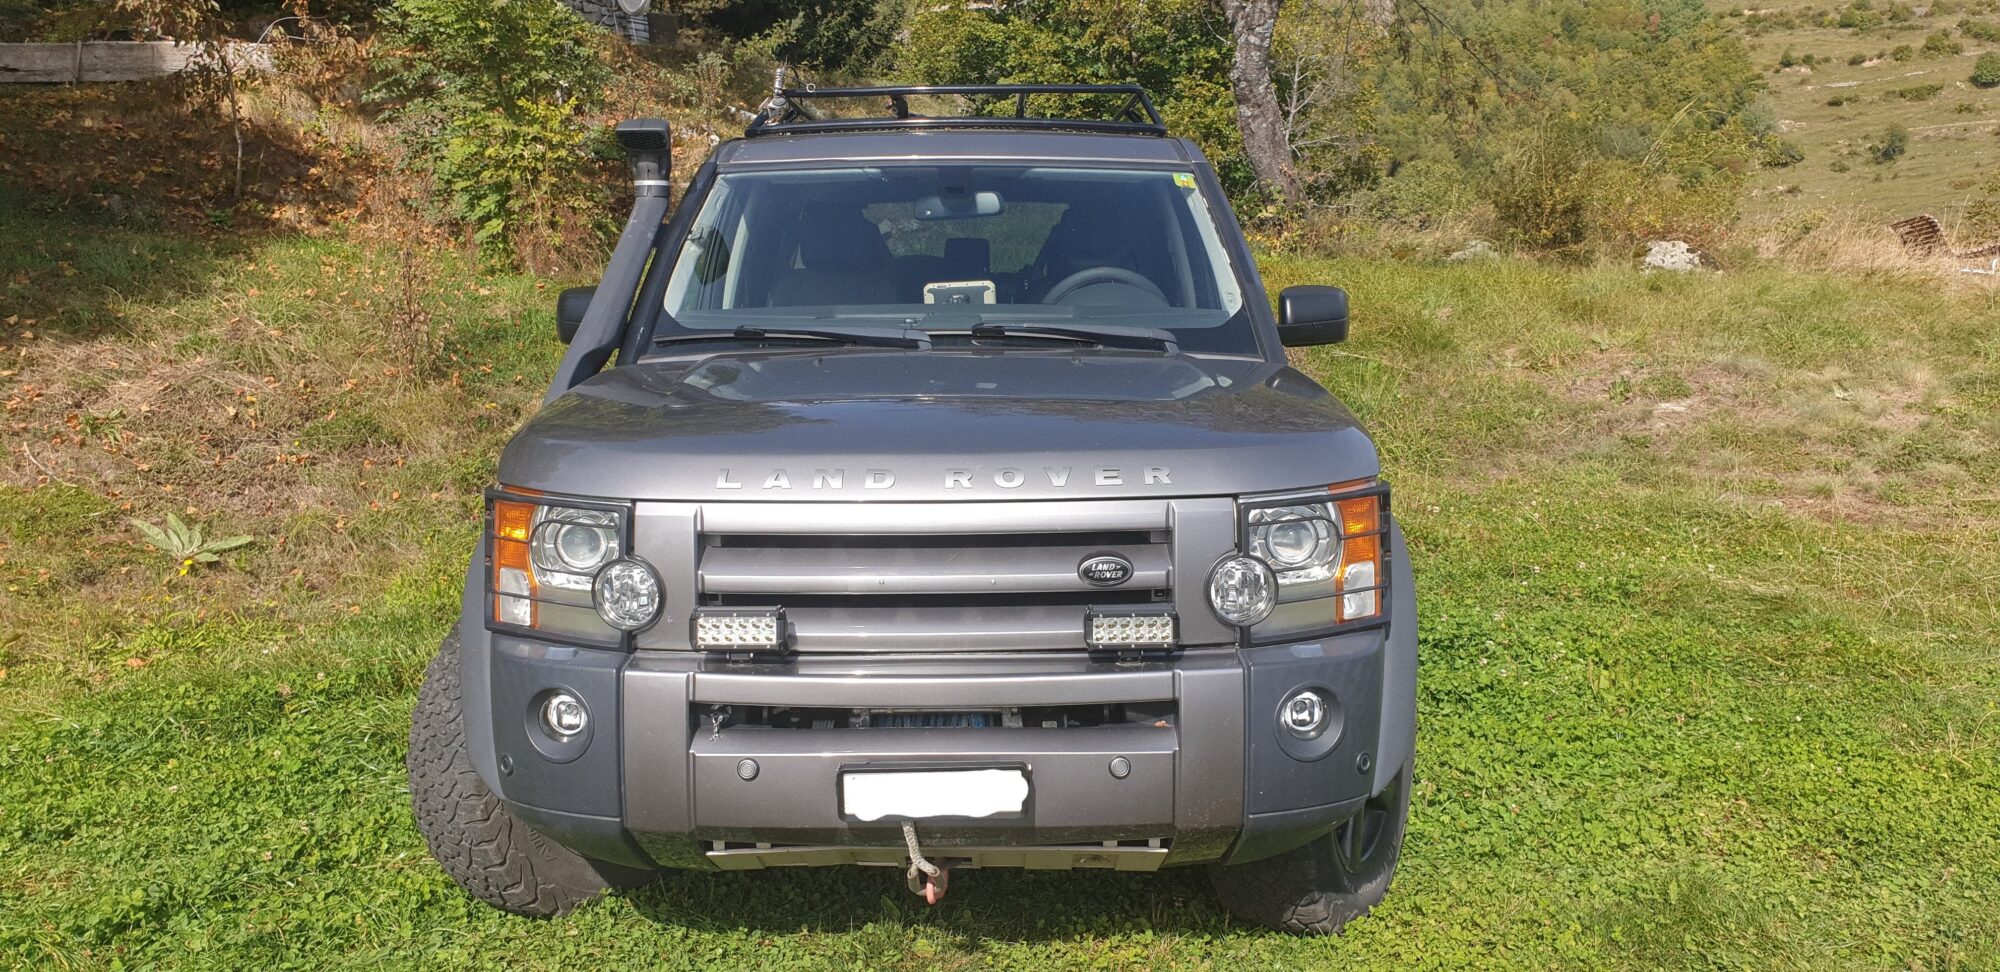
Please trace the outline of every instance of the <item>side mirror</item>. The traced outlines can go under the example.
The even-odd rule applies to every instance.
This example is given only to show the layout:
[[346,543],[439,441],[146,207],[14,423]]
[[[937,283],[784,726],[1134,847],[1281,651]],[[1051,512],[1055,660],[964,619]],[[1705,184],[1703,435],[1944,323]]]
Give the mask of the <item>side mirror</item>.
[[1306,347],[1336,343],[1346,340],[1349,328],[1349,302],[1347,293],[1342,288],[1325,286],[1295,286],[1284,289],[1279,296],[1278,326],[1282,344],[1287,347]]
[[572,341],[596,292],[596,286],[567,288],[559,294],[556,311],[556,321],[558,337],[565,345]]

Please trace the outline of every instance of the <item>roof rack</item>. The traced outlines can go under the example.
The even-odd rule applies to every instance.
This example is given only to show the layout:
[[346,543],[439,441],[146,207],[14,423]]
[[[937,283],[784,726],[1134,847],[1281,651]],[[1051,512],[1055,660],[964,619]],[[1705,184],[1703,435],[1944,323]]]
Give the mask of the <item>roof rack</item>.
[[[1014,85],[935,85],[828,88],[777,88],[747,129],[745,136],[893,130],[995,128],[1165,136],[1167,127],[1146,92],[1140,85],[1046,84]],[[1104,118],[1064,118],[1028,114],[1028,98],[1033,95],[1126,95],[1117,109]],[[1014,98],[1013,115],[924,116],[910,113],[909,97],[953,95],[997,101]],[[831,99],[883,97],[891,114],[879,117],[827,118],[813,102]]]

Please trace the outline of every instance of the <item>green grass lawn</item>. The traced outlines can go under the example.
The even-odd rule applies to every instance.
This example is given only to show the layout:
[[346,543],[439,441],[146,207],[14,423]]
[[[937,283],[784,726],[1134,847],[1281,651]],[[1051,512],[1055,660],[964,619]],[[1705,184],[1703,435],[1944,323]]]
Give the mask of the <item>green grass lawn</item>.
[[[1376,430],[1415,560],[1423,620],[1417,785],[1403,864],[1387,901],[1335,940],[1290,939],[1230,922],[1197,871],[1142,875],[967,872],[932,910],[888,871],[860,869],[682,876],[545,923],[508,917],[470,901],[429,860],[410,820],[401,758],[416,681],[450,619],[493,451],[536,398],[554,354],[547,312],[555,288],[438,262],[422,285],[452,363],[422,380],[382,376],[395,305],[394,258],[356,242],[275,237],[231,250],[139,231],[80,233],[71,219],[0,210],[0,287],[43,334],[8,325],[0,378],[8,452],[0,518],[0,963],[29,968],[1061,968],[2000,969],[2000,298],[1933,279],[1804,274],[1772,266],[1685,278],[1509,262],[1446,266],[1272,257],[1267,283],[1340,282],[1355,291],[1354,341],[1300,359]],[[136,540],[123,518],[181,509],[257,543],[185,578]],[[149,375],[168,376],[174,395],[134,396]],[[38,255],[69,244],[68,275]]]

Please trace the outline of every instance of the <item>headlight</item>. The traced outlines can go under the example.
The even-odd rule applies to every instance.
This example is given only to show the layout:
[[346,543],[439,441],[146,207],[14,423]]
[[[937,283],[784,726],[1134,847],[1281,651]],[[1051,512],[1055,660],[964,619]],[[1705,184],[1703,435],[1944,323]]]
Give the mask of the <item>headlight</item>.
[[[1266,562],[1274,571],[1296,575],[1293,581],[1329,577],[1340,552],[1335,540],[1335,530],[1326,504],[1315,504],[1249,510],[1246,544],[1249,554]],[[1311,572],[1307,578],[1302,572]]]
[[610,625],[624,631],[634,631],[650,625],[658,615],[661,603],[661,588],[658,579],[647,565],[635,559],[622,559],[609,564],[597,575],[593,589],[593,600],[601,618]]
[[618,556],[621,548],[617,514],[607,511],[554,506],[539,506],[535,515],[531,545],[533,564],[542,583],[573,590],[590,590],[592,574]]
[[1328,489],[1322,498],[1299,492],[1266,498],[1244,497],[1242,548],[1248,557],[1267,565],[1273,577],[1275,606],[1259,636],[1296,634],[1334,624],[1380,617],[1383,609],[1385,509],[1386,487],[1375,479],[1338,484]]
[[1265,619],[1276,604],[1276,582],[1269,566],[1259,559],[1239,555],[1226,558],[1217,564],[1211,575],[1209,589],[1211,607],[1220,619],[1237,626],[1251,626]]
[[496,625],[527,629],[584,643],[622,646],[627,632],[647,626],[657,615],[663,598],[659,583],[649,567],[627,555],[627,511],[605,504],[521,496],[503,492],[492,495],[489,515],[491,620]]

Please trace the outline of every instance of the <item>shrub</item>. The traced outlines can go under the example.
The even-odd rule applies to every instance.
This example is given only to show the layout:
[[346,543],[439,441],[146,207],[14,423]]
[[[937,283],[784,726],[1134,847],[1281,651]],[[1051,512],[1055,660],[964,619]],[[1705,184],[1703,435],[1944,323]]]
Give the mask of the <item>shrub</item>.
[[1419,158],[1400,166],[1393,175],[1380,181],[1373,189],[1356,194],[1361,211],[1372,218],[1398,222],[1420,228],[1429,228],[1469,210],[1476,200],[1468,187],[1466,173],[1455,164]]
[[1783,168],[1799,163],[1806,158],[1803,148],[1791,139],[1776,136],[1766,139],[1766,151],[1761,164],[1771,168]]
[[1951,40],[1947,31],[1939,31],[1928,35],[1922,47],[1921,52],[1924,57],[1930,58],[1950,56],[1955,56],[1963,52],[1963,44]]
[[1910,44],[1902,44],[1893,49],[1890,56],[1894,60],[1898,62],[1905,62],[1911,60],[1915,55],[1915,50]]
[[2000,25],[1987,21],[1974,20],[1969,18],[1960,20],[1957,26],[1963,36],[1977,40],[1990,43],[2000,42]]
[[557,0],[398,0],[381,17],[396,50],[386,80],[371,94],[388,105],[413,161],[431,170],[435,191],[453,218],[469,227],[484,256],[516,258],[538,269],[546,268],[578,226],[596,227],[589,214],[600,211],[604,200],[586,173],[598,130],[584,123],[580,115],[600,102],[609,75],[591,44],[599,33]]
[[1996,175],[1987,181],[1980,195],[1967,206],[1959,227],[1962,238],[1981,241],[2000,239],[2000,175]]
[[1893,90],[1886,96],[1908,101],[1921,101],[1928,100],[1942,91],[1944,86],[1940,83],[1932,83]]
[[1561,249],[1581,243],[1587,234],[1589,201],[1587,139],[1572,126],[1547,124],[1517,134],[1497,161],[1486,191],[1499,225],[1510,238],[1531,246]]
[[1905,155],[1908,149],[1909,135],[1907,129],[1900,125],[1892,125],[1869,145],[1867,151],[1872,160],[1880,165],[1890,163]]
[[1989,51],[1980,55],[1969,80],[1976,86],[1982,88],[1991,88],[2000,85],[2000,52]]

